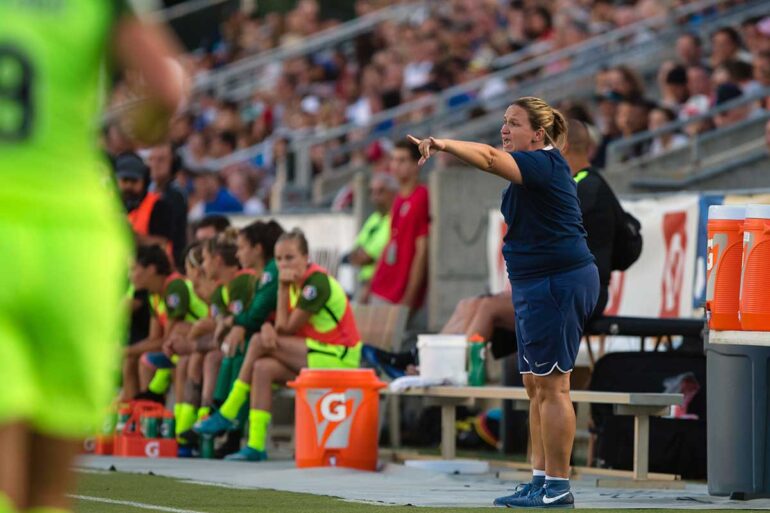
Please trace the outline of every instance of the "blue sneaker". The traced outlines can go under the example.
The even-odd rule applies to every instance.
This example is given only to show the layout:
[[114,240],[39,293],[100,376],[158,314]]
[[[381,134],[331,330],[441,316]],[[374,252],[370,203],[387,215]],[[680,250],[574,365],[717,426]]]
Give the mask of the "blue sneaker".
[[226,456],[224,459],[230,461],[239,461],[258,462],[267,460],[267,455],[266,451],[260,451],[247,446],[235,453]]
[[493,506],[503,507],[507,507],[511,501],[517,500],[539,490],[544,485],[540,484],[538,485],[531,482],[526,483],[521,483],[514,489],[513,494],[497,498],[493,502]]
[[553,491],[549,492],[547,484],[535,492],[517,499],[513,499],[507,502],[505,506],[511,508],[561,508],[570,509],[574,508],[574,497],[569,489],[562,491]]
[[178,449],[177,458],[190,458],[194,457],[194,454],[192,445],[186,444],[179,444]]
[[193,426],[193,431],[199,434],[206,435],[217,435],[235,428],[234,422],[222,416],[221,412],[214,412],[211,416],[204,420],[197,423]]
[[402,369],[390,364],[389,361],[393,360],[388,353],[372,346],[364,344],[362,349],[361,356],[362,360],[380,371],[390,378],[395,379],[405,375],[405,371]]

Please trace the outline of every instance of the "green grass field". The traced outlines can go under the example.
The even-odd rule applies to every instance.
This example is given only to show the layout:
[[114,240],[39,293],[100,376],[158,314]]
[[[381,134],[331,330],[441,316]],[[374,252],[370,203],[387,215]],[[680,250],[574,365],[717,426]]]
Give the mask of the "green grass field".
[[[270,490],[244,490],[202,485],[157,476],[112,472],[108,473],[81,473],[77,495],[85,498],[76,500],[76,513],[138,513],[152,511],[179,513],[333,513],[414,513],[415,508],[408,506],[382,506],[349,502],[329,497]],[[490,511],[490,508],[421,508],[445,513],[479,511]],[[681,512],[685,510],[659,509],[655,510],[634,510],[634,512],[652,511],[659,512]],[[607,512],[612,510],[579,510],[587,512]],[[739,510],[742,512],[759,510]],[[724,512],[737,510],[719,510]]]

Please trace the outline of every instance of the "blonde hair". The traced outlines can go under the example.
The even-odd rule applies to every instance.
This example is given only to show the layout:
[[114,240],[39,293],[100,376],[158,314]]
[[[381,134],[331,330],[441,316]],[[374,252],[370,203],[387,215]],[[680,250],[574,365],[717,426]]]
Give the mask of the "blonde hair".
[[224,231],[205,241],[207,251],[212,255],[220,255],[227,266],[240,266],[236,256],[237,248],[237,239],[239,231],[233,227],[227,227]]
[[533,130],[544,129],[545,137],[547,143],[552,145],[562,151],[566,142],[567,128],[566,120],[560,112],[552,107],[542,99],[535,97],[521,97],[513,103],[526,111],[531,126]]
[[298,228],[293,228],[292,230],[283,233],[277,240],[276,244],[280,242],[292,240],[297,242],[300,253],[304,256],[308,256],[309,250],[307,240],[302,230]]

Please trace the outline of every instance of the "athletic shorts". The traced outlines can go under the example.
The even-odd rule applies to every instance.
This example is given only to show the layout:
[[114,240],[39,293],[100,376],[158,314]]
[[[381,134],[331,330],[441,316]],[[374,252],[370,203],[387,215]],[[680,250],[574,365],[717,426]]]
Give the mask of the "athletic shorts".
[[337,369],[357,368],[360,366],[361,354],[363,344],[360,342],[353,347],[349,347],[341,345],[323,343],[307,337],[306,342],[308,350],[308,368]]
[[116,388],[120,357],[120,341],[125,340],[125,294],[130,253],[129,234],[117,208],[90,209],[84,201],[80,208],[72,206],[72,213],[48,204],[40,205],[40,212],[6,203],[0,205],[0,374],[3,379],[0,389],[0,425],[16,421],[24,421],[41,434],[64,438],[79,438],[97,433]]
[[515,312],[516,331],[519,369],[522,374],[547,375],[557,370],[563,373],[570,372],[574,367],[585,324],[591,316],[599,295],[599,279],[596,265],[592,263],[577,269],[544,277],[512,281],[512,295]]

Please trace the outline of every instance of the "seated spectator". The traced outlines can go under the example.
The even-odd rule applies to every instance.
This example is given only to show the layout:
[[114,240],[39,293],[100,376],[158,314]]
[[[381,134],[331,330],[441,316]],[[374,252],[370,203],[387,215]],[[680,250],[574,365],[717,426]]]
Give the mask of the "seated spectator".
[[676,54],[678,59],[681,64],[688,67],[693,66],[701,66],[704,62],[702,47],[702,42],[699,36],[693,33],[685,33],[677,38],[676,43]]
[[666,72],[662,86],[661,103],[666,107],[677,113],[689,96],[687,77],[687,71],[685,67],[680,65],[675,65]]
[[746,61],[750,61],[749,57],[742,49],[742,43],[741,38],[737,30],[728,26],[720,28],[711,34],[711,51],[710,64],[712,68],[716,68],[730,60],[737,59]]
[[272,386],[295,378],[302,368],[358,368],[362,346],[351,308],[343,289],[335,279],[317,265],[309,262],[307,242],[301,231],[295,229],[282,235],[276,244],[275,253],[279,268],[279,282],[275,326],[267,323],[263,324],[260,333],[253,336],[238,378],[220,410],[200,426],[200,431],[222,431],[231,428],[239,411],[251,394],[248,444],[238,453],[230,455],[226,459],[246,461],[262,461],[268,457],[265,450],[267,429],[271,419]]
[[608,79],[610,83],[610,89],[618,93],[625,98],[636,98],[643,97],[644,93],[644,84],[640,75],[636,71],[625,65],[621,65],[610,69],[608,73],[609,75]]
[[756,54],[753,61],[753,78],[761,87],[766,88],[770,87],[770,51],[763,51]]
[[244,210],[241,202],[228,190],[224,187],[218,172],[212,169],[201,169],[194,175],[194,185],[195,197],[198,201],[190,210],[188,217],[191,221],[198,220],[207,214],[220,213],[240,213]]
[[195,224],[193,232],[193,238],[195,242],[199,242],[216,237],[220,233],[224,232],[231,224],[227,217],[220,215],[213,214],[205,217]]
[[[750,104],[744,104],[715,115],[713,120],[716,127],[721,128],[727,127],[744,120],[749,117],[752,108]],[[730,83],[723,83],[717,89],[716,94],[715,105],[719,106],[735,100],[743,96],[743,93],[738,85]]]
[[261,198],[257,195],[259,188],[259,177],[257,171],[253,169],[244,168],[240,168],[229,174],[227,181],[227,189],[243,204],[243,214],[255,216],[265,214],[267,210],[265,205]]
[[[667,132],[654,138],[650,150],[650,155],[655,156],[687,145],[688,137],[682,133],[676,132]],[[649,130],[653,131],[677,120],[677,117],[673,110],[667,108],[662,106],[657,106],[649,113]]]
[[185,194],[174,182],[175,177],[181,166],[181,160],[169,142],[151,148],[147,160],[151,180],[150,191],[158,194],[170,205],[171,215],[171,240],[175,262],[178,268],[183,268],[184,250],[187,244],[187,200]]
[[391,175],[384,173],[375,173],[370,180],[370,198],[375,210],[364,223],[356,239],[354,249],[343,260],[359,267],[357,298],[359,302],[366,303],[369,298],[369,288],[376,264],[390,238],[391,210],[395,195],[398,190],[398,183]]
[[[631,137],[648,129],[648,120],[650,107],[650,103],[642,97],[626,97],[620,103],[618,107],[616,120],[623,138]],[[645,141],[641,141],[626,149],[626,150],[621,160],[627,160],[640,157],[646,154],[648,150],[648,145]]]

